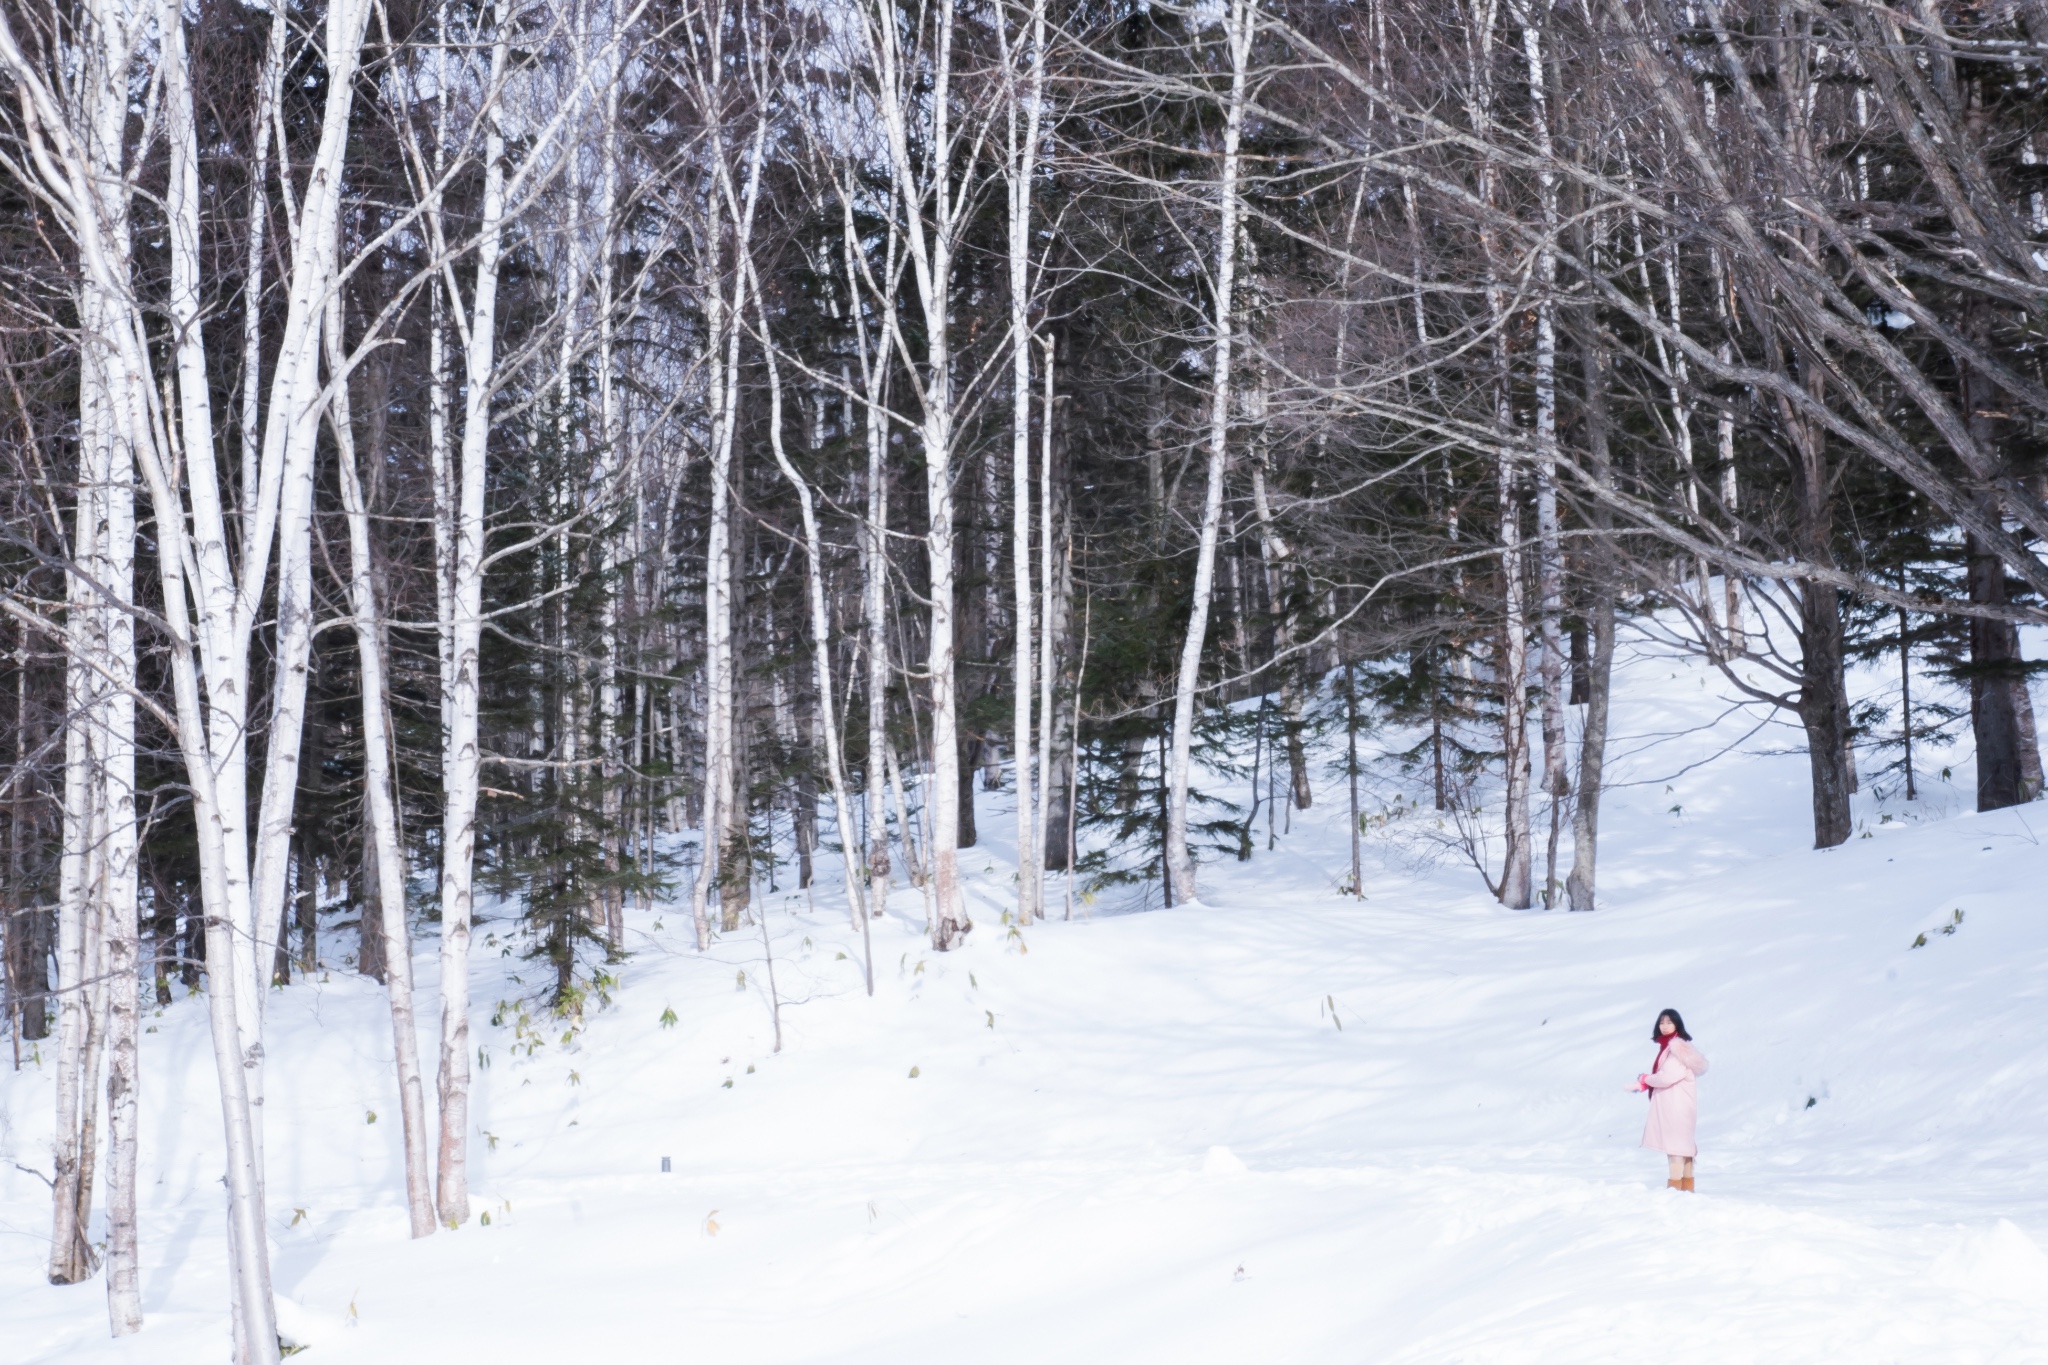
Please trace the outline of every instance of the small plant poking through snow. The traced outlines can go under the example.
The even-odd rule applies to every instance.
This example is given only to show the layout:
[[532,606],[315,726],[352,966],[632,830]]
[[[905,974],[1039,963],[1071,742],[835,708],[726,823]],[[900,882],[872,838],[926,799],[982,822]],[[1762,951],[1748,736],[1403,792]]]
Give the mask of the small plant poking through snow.
[[[1964,920],[1964,911],[1959,908],[1954,910],[1951,919],[1931,932],[1940,935],[1946,936],[1955,934]],[[1909,947],[1915,949],[1926,946],[1929,940],[1928,932],[1921,932]]]
[[678,1018],[672,1007],[666,1007],[659,1019],[659,1026],[664,1029],[674,1028],[678,1022]]

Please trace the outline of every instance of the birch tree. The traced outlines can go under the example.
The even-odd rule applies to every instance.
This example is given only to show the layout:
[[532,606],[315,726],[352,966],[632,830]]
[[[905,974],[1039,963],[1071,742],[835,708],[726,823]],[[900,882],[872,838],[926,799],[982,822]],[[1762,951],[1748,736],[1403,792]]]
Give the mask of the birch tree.
[[920,407],[918,438],[924,466],[927,522],[925,545],[930,595],[926,672],[931,712],[928,858],[934,949],[947,952],[972,926],[967,914],[958,861],[960,768],[956,659],[954,452],[956,425],[952,313],[956,258],[970,200],[980,187],[974,154],[987,128],[956,118],[953,63],[957,16],[954,0],[937,0],[914,35],[929,46],[906,52],[895,6],[879,0],[862,17],[867,52],[877,84],[874,94],[908,261],[921,311],[924,354],[903,359]]
[[[1011,379],[1012,582],[1014,610],[1012,725],[1016,804],[1017,918],[1020,924],[1043,918],[1043,857],[1040,851],[1042,783],[1034,795],[1033,754],[1033,703],[1040,681],[1034,670],[1033,626],[1033,611],[1031,462],[1033,249],[1032,208],[1045,95],[1046,0],[1031,0],[1026,28],[1012,40],[1006,11],[995,17],[1006,81],[1005,152]],[[1041,552],[1050,564],[1050,526],[1042,527]],[[1049,427],[1052,417],[1049,403],[1039,419]],[[1017,65],[1028,63],[1020,81]],[[1049,598],[1038,598],[1043,611]]]
[[1240,200],[1240,150],[1247,100],[1248,67],[1255,26],[1251,0],[1230,0],[1223,21],[1223,41],[1230,70],[1217,185],[1218,229],[1214,270],[1210,280],[1213,307],[1205,486],[1189,618],[1178,663],[1166,780],[1168,785],[1164,853],[1169,892],[1177,904],[1197,899],[1194,861],[1188,838],[1188,804],[1197,690],[1206,639],[1228,463],[1234,344],[1233,304],[1242,207]]
[[[412,948],[407,918],[406,857],[399,832],[385,657],[385,627],[373,573],[370,512],[358,471],[347,383],[337,384],[328,414],[337,447],[338,484],[348,529],[350,563],[348,593],[358,651],[364,764],[363,787],[377,875],[387,991],[390,1009],[404,1153],[406,1199],[413,1238],[431,1235],[436,1223],[424,1093],[414,1006]],[[332,292],[327,302],[326,345],[331,369],[345,378],[340,295]]]
[[482,192],[467,317],[458,312],[464,366],[463,415],[458,462],[450,472],[447,500],[436,511],[446,523],[438,538],[449,546],[449,643],[441,682],[447,731],[444,741],[440,970],[441,1014],[438,1080],[439,1135],[436,1158],[436,1212],[442,1224],[457,1228],[468,1220],[469,1032],[469,953],[474,910],[476,830],[482,759],[479,736],[486,482],[492,396],[496,385],[497,298],[506,218],[506,139],[503,100],[510,55],[512,8],[510,0],[495,0],[491,12],[491,40],[482,101]]

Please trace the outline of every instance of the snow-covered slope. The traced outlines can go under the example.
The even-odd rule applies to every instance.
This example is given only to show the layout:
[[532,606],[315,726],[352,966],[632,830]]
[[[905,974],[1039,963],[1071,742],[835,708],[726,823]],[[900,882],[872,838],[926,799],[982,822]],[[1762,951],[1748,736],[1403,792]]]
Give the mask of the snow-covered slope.
[[[684,914],[637,914],[614,1003],[565,1044],[560,1023],[521,1035],[516,1002],[482,1038],[476,1190],[492,1221],[415,1243],[405,1237],[386,1015],[377,988],[342,971],[273,996],[268,1146],[276,1276],[286,1326],[320,1361],[1157,1362],[2048,1362],[2048,1054],[2039,1037],[2048,997],[2048,806],[1970,815],[1966,763],[1915,803],[1859,796],[1859,837],[1829,853],[1811,852],[1804,755],[1778,726],[1695,768],[1751,729],[1706,669],[1640,652],[1628,663],[1603,851],[1603,909],[1592,915],[1509,913],[1490,903],[1471,868],[1431,858],[1433,813],[1391,818],[1367,843],[1366,901],[1348,900],[1343,781],[1332,774],[1275,852],[1203,868],[1205,905],[1126,914],[1105,898],[1077,923],[1005,928],[1007,798],[985,794],[970,947],[945,957],[927,951],[918,892],[901,889],[875,935],[876,995],[862,993],[859,943],[832,888],[766,898],[785,1047],[774,1054],[763,941],[756,930],[692,952]],[[215,1362],[226,1353],[217,1116],[200,1001],[180,1001],[145,1039],[143,1336],[107,1341],[102,1286],[43,1285],[48,1193],[14,1164],[48,1166],[49,1084],[35,1067],[0,1077],[0,1362]],[[1665,1192],[1662,1157],[1638,1149],[1651,1019],[1678,1006],[1713,1066],[1703,1083],[1698,1196]],[[539,976],[516,958],[483,955],[473,993],[480,1002],[528,998]],[[1384,766],[1368,786],[1377,813],[1395,789]]]

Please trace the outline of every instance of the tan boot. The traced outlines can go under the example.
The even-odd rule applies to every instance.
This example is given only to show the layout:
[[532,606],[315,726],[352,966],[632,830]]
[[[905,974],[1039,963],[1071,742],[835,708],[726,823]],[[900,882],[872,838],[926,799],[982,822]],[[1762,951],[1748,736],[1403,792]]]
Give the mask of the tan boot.
[[1694,1176],[1687,1176],[1676,1182],[1681,1189],[1687,1192],[1695,1192]]
[[1667,1181],[1667,1189],[1684,1189],[1685,1187],[1683,1180],[1676,1178],[1672,1178]]

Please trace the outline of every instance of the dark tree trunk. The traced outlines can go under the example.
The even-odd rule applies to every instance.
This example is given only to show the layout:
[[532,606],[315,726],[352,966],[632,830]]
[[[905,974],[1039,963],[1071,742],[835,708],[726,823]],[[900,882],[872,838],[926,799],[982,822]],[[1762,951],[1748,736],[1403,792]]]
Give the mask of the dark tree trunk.
[[1570,669],[1571,684],[1568,702],[1572,705],[1590,705],[1591,697],[1590,663],[1588,648],[1589,626],[1584,619],[1573,621],[1569,629]]
[[[1815,848],[1839,846],[1850,837],[1854,772],[1844,671],[1844,632],[1837,588],[1808,582],[1796,585],[1800,611],[1801,683],[1796,709],[1806,734],[1812,790]],[[1799,551],[1813,564],[1833,564],[1833,512],[1836,493],[1827,456],[1825,433],[1814,423],[1781,402],[1781,412],[1797,455]],[[1816,400],[1824,395],[1824,376],[1810,360],[1800,365],[1801,382]]]
[[295,920],[300,936],[299,960],[301,975],[308,974],[318,969],[317,919],[318,913],[318,878],[317,861],[309,851],[306,840],[300,839],[296,849],[296,877]]
[[[2030,801],[2040,788],[2040,765],[2017,629],[2011,622],[1974,618],[1969,623],[1970,660],[1967,670],[1977,762],[1977,808],[1981,813]],[[1961,405],[1971,436],[2003,466],[2008,422],[2001,419],[2006,400],[1998,384],[1976,366],[1965,364],[1959,374]],[[2006,606],[2006,567],[1994,551],[1973,535],[1964,536],[1969,599],[1975,605]],[[1973,303],[1965,308],[1964,325],[1975,343],[1991,348],[1993,320],[1986,307]],[[1993,522],[2001,515],[1996,497],[1987,492],[1976,496],[1978,510]]]
[[820,747],[815,741],[817,721],[815,698],[798,700],[797,712],[799,736],[792,811],[793,839],[799,867],[799,889],[809,888],[813,881],[817,835],[819,791],[817,766],[821,758]]
[[366,827],[363,847],[360,894],[357,898],[361,908],[358,925],[358,971],[382,984],[386,978],[386,959],[384,938],[382,930],[382,903],[375,845]]
[[1608,736],[1615,643],[1615,588],[1603,565],[1602,578],[1595,584],[1590,612],[1591,648],[1585,671],[1585,714],[1581,739],[1579,773],[1573,804],[1574,863],[1566,881],[1567,905],[1573,911],[1595,910],[1599,810],[1604,787],[1604,755]]
[[1798,711],[1807,739],[1811,774],[1815,848],[1827,848],[1843,844],[1851,834],[1849,724],[1843,669],[1843,632],[1838,591],[1829,585],[1805,584],[1800,591],[1801,618],[1802,676]]
[[[1977,756],[1977,810],[1987,811],[2019,804],[2029,799],[2021,758],[2022,738],[2016,692],[2025,686],[2024,672],[2019,667],[2019,645],[2016,628],[2008,622],[1973,618],[1969,623],[1971,716]],[[1974,537],[1965,537],[1970,600],[1976,604],[2003,605],[2006,600],[2004,565]]]
[[2019,675],[2011,685],[2020,739],[2019,754],[2023,799],[2031,802],[2042,794],[2044,780],[2037,732],[2029,687],[2023,666],[2024,658],[2016,658]]
[[1045,843],[1043,865],[1047,871],[1067,871],[1071,863],[1072,851],[1067,830],[1071,820],[1070,787],[1072,769],[1063,734],[1057,741],[1048,766],[1048,790],[1045,796],[1046,814]]
[[172,966],[179,955],[178,904],[160,885],[152,888],[152,913],[147,926],[153,942],[153,983],[155,999],[160,1008],[174,1002],[170,984]]
[[749,641],[746,584],[746,559],[736,544],[731,596],[734,620],[730,666],[734,680],[731,736],[733,783],[730,805],[720,813],[721,824],[718,881],[721,932],[736,933],[750,906],[752,869],[751,825],[752,791],[751,743],[753,731],[746,661]]
[[188,890],[184,896],[182,906],[183,942],[180,954],[179,980],[189,992],[197,990],[200,984],[205,963],[205,919],[197,895]]
[[35,1041],[49,1037],[49,961],[54,919],[48,911],[31,904],[9,905],[6,929],[7,980],[9,1003],[16,1011],[22,1040]]
[[1281,701],[1285,741],[1290,771],[1290,792],[1294,808],[1304,810],[1312,808],[1313,795],[1304,740],[1305,725],[1303,688],[1298,670],[1290,666],[1281,694]]
[[975,786],[974,779],[985,746],[981,740],[968,736],[963,729],[959,745],[957,846],[963,849],[975,846],[979,839],[975,816]]
[[[1586,705],[1581,736],[1579,769],[1572,810],[1573,864],[1565,882],[1566,899],[1570,911],[1593,911],[1597,905],[1597,858],[1600,808],[1604,787],[1604,757],[1608,736],[1614,650],[1617,587],[1615,557],[1607,534],[1613,519],[1605,504],[1594,500],[1587,514],[1595,534],[1589,541],[1582,565],[1591,585],[1587,615],[1571,632],[1572,674],[1571,703]],[[1611,479],[1605,352],[1587,336],[1580,342],[1588,473],[1603,486]]]

